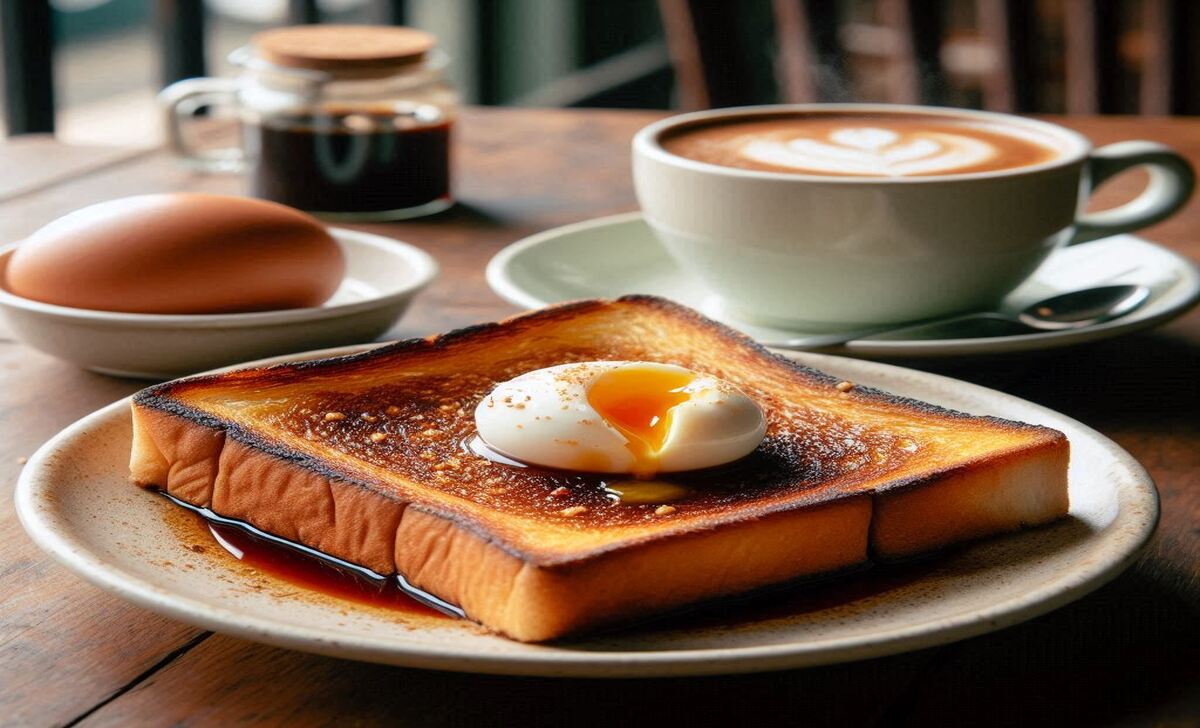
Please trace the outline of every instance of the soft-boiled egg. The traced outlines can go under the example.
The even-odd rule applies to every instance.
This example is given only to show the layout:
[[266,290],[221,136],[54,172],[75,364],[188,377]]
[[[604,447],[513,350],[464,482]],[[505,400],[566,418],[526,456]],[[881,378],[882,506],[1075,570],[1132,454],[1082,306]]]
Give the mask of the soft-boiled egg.
[[528,372],[496,386],[476,407],[475,420],[479,437],[491,448],[504,456],[529,464],[560,469],[604,473],[631,473],[639,477],[712,467],[738,460],[753,451],[764,438],[766,424],[762,410],[753,400],[729,382],[675,365],[645,362],[599,361],[560,365]]
[[345,261],[339,244],[314,217],[277,203],[239,197],[202,194],[164,193],[116,199],[83,208],[51,222],[18,245],[0,274],[5,289],[18,296],[59,306],[118,312],[161,314],[203,314],[244,312],[319,306],[335,292],[344,277]]

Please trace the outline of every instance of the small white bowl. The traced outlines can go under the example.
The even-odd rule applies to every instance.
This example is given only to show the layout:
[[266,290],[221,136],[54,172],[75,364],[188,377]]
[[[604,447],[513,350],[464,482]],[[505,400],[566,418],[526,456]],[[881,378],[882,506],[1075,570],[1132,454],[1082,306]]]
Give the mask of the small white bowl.
[[[99,311],[52,305],[17,296],[0,287],[0,305],[17,340],[51,355],[101,373],[139,378],[168,379],[238,362],[299,351],[369,342],[383,334],[401,317],[413,297],[436,277],[439,268],[431,256],[411,245],[389,238],[345,229],[329,229],[346,254],[347,273],[338,291],[321,307],[234,314],[166,315]],[[14,248],[16,244],[0,248],[0,281]]]

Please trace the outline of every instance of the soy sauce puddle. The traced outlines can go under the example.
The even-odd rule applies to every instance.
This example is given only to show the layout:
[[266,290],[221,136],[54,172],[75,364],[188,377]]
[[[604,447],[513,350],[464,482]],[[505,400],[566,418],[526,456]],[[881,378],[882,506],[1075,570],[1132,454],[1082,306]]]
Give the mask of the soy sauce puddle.
[[[739,595],[728,596],[613,625],[602,626],[580,638],[618,633],[632,634],[668,630],[695,630],[718,629],[801,616],[879,597],[923,579],[936,569],[941,560],[928,555],[905,562],[857,566],[831,573],[809,576]],[[345,600],[428,617],[445,618],[465,618],[464,610],[410,584],[403,576],[386,577],[371,570],[268,533],[242,521],[227,518],[159,491],[166,499],[195,515],[203,528],[225,552],[250,567],[294,585]]]
[[464,618],[466,613],[462,609],[414,586],[401,575],[386,577],[364,567],[337,558],[295,542],[264,532],[245,522],[224,517],[206,508],[200,508],[160,491],[172,503],[197,515],[216,543],[233,557],[256,570],[270,574],[290,583],[347,600],[428,616]]

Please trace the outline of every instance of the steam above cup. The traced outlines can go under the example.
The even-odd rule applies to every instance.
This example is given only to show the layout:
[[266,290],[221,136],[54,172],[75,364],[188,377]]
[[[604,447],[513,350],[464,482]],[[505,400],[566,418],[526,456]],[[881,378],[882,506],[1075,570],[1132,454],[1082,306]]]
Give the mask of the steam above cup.
[[[1190,196],[1195,175],[1186,161],[1168,148],[1151,142],[1124,142],[1094,150],[1083,135],[1052,124],[996,113],[909,106],[854,104],[768,106],[718,110],[675,116],[643,128],[633,141],[634,183],[646,220],[674,259],[718,296],[729,313],[750,322],[806,328],[839,327],[899,323],[991,308],[1032,273],[1055,248],[1138,229],[1172,215]],[[1133,202],[1098,213],[1083,213],[1091,190],[1109,177],[1139,165],[1150,170],[1150,184]]]

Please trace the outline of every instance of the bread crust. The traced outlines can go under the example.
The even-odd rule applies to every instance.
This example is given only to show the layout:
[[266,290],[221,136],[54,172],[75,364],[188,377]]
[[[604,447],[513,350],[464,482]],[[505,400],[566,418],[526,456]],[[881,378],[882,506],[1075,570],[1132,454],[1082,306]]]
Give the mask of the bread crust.
[[[401,573],[415,585],[463,608],[472,619],[519,640],[540,641],[712,598],[863,564],[872,550],[878,558],[898,558],[965,540],[1065,515],[1067,440],[1055,430],[993,418],[972,416],[863,387],[838,389],[838,379],[771,353],[745,337],[671,301],[635,295],[614,301],[579,301],[439,336],[401,342],[350,356],[185,379],[149,388],[135,396],[131,477],[141,485],[162,488],[175,497],[384,574]],[[313,398],[322,381],[352,388],[412,371],[443,370],[453,362],[479,363],[481,356],[516,351],[511,366],[594,355],[609,338],[614,358],[683,359],[701,369],[750,381],[776,408],[796,410],[817,422],[853,423],[856,415],[880,431],[940,429],[976,452],[905,452],[900,439],[874,440],[867,430],[855,435],[863,443],[886,442],[873,455],[882,462],[840,472],[834,478],[722,507],[702,508],[645,526],[625,523],[558,523],[540,514],[486,507],[451,493],[420,474],[398,473],[359,457],[330,457],[316,445],[254,427],[257,420],[221,410],[224,400],[268,401],[274,392]],[[538,360],[519,351],[529,341],[537,342]],[[403,467],[412,458],[398,452],[392,467]],[[827,444],[816,440],[818,461]],[[502,365],[490,377],[503,377]]]

